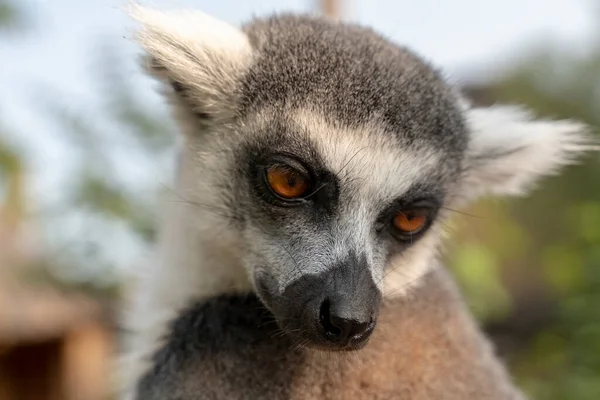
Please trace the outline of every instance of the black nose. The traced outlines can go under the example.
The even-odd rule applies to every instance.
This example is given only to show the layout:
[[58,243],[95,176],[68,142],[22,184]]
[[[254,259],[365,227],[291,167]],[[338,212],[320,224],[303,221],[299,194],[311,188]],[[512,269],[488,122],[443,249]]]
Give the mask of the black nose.
[[324,332],[326,339],[332,342],[341,344],[348,343],[352,341],[357,342],[363,341],[369,337],[374,328],[375,324],[374,320],[371,316],[368,320],[361,321],[354,319],[346,318],[336,314],[334,306],[333,308],[331,302],[328,298],[322,304],[320,308],[320,322]]

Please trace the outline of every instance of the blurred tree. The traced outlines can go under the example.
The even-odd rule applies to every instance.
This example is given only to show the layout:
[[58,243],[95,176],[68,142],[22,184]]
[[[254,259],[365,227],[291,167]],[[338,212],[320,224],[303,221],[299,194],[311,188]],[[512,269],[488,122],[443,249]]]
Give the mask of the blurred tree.
[[[486,218],[471,218],[454,225],[457,241],[449,257],[475,311],[488,324],[490,331],[508,338],[512,348],[508,355],[522,383],[534,398],[554,400],[571,399],[600,399],[600,161],[594,154],[583,165],[569,168],[561,176],[548,179],[531,197],[506,203],[485,201],[473,208],[472,213]],[[574,55],[566,49],[543,46],[495,81],[478,87],[468,87],[466,91],[480,103],[514,102],[526,105],[540,116],[555,118],[576,118],[589,124],[595,133],[600,127],[600,46],[596,45],[585,55]]]
[[3,223],[10,226],[15,227],[24,215],[24,206],[25,202],[24,193],[24,187],[23,168],[22,163],[17,151],[0,141],[0,187],[3,187],[0,191],[0,214],[3,218]]
[[[18,222],[23,216],[25,199],[24,196],[24,187],[23,164],[20,154],[14,146],[10,145],[6,139],[8,136],[5,128],[0,125],[0,214],[3,218],[3,222],[10,229],[15,229]],[[6,0],[0,0],[0,33],[10,31],[23,26],[23,21],[22,14],[15,4]]]
[[[114,247],[125,237],[134,242],[150,243],[153,237],[157,191],[162,190],[161,179],[169,168],[174,135],[168,116],[154,105],[148,106],[135,84],[135,74],[126,73],[126,66],[111,47],[94,46],[94,54],[99,54],[96,65],[103,66],[94,71],[100,84],[95,97],[100,106],[78,106],[83,103],[70,98],[64,101],[58,88],[39,88],[38,104],[46,115],[57,125],[60,135],[55,139],[71,150],[72,160],[65,160],[69,166],[68,181],[58,182],[57,192],[62,193],[51,203],[36,204],[35,221],[45,226],[51,254],[44,264],[27,271],[35,273],[28,279],[41,280],[67,288],[84,289],[102,295],[114,296],[124,278],[123,274],[115,269]],[[14,221],[24,216],[24,155],[8,139],[7,131],[0,130],[0,210]],[[18,1],[0,0],[0,34],[22,33],[29,19]],[[139,175],[132,178],[132,164]]]
[[[55,255],[61,261],[55,268],[54,275],[73,284],[103,287],[112,293],[125,277],[122,270],[115,270],[114,248],[123,246],[122,239],[141,248],[149,247],[154,237],[158,194],[164,190],[169,190],[170,173],[174,157],[174,126],[164,107],[148,103],[144,93],[147,88],[137,84],[138,71],[134,74],[125,72],[129,67],[111,47],[97,45],[94,49],[100,69],[94,71],[98,85],[95,95],[98,105],[91,111],[90,106],[78,107],[72,100],[64,103],[56,100],[62,98],[55,88],[45,89],[38,97],[45,113],[56,125],[61,135],[57,138],[68,147],[71,155],[67,181],[63,182],[63,194],[47,215],[54,216],[63,222],[73,220],[78,226],[77,230],[57,240],[54,247],[61,250]],[[48,225],[56,223],[51,220]]]
[[0,0],[0,31],[6,33],[12,31],[19,30],[23,29],[26,25],[26,20],[25,13],[18,2],[14,0]]
[[5,29],[8,27],[12,26],[15,22],[17,16],[17,12],[15,6],[6,0],[0,0],[0,28]]

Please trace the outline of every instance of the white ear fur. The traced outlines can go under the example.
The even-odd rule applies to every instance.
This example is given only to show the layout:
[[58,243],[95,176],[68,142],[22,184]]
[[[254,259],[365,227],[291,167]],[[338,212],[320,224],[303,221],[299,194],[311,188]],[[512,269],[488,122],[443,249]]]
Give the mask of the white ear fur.
[[555,174],[562,166],[575,163],[583,152],[600,149],[593,141],[585,125],[574,121],[564,120],[555,121],[536,119],[524,109],[514,106],[494,106],[486,108],[470,108],[466,102],[462,102],[466,115],[466,120],[470,135],[470,143],[468,148],[463,180],[457,197],[466,202],[485,194],[506,195],[524,195],[535,183],[541,177]]
[[130,15],[142,25],[142,29],[138,32],[137,37],[144,49],[149,52],[152,72],[166,79],[178,90],[184,90],[186,96],[201,113],[213,116],[223,112],[231,104],[237,78],[251,62],[252,50],[247,37],[241,30],[198,11],[179,11],[163,12],[146,8],[139,5],[130,5]]

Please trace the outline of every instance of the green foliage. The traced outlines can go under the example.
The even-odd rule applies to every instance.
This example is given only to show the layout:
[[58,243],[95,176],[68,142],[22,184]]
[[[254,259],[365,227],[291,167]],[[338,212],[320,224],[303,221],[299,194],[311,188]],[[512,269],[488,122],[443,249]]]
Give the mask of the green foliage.
[[[0,139],[0,174],[6,175],[14,171],[19,166],[19,158],[15,150],[9,147],[9,145]],[[6,0],[0,0],[0,32],[3,30],[8,29],[14,26],[19,18],[19,14],[15,6]],[[0,138],[6,133],[0,128]]]
[[21,30],[25,25],[25,19],[24,15],[23,10],[18,7],[18,1],[0,0],[0,34],[2,31],[6,32],[10,31]]
[[[475,315],[482,319],[487,321],[504,317],[510,309],[510,297],[499,280],[499,270],[498,261],[493,252],[486,246],[470,242],[458,247],[453,254],[453,259],[455,267],[455,271],[462,277],[463,290]],[[480,299],[485,299],[485,301],[480,301]]]
[[[533,398],[553,400],[572,399],[587,400],[600,399],[600,161],[594,154],[580,166],[568,168],[562,175],[547,180],[528,198],[511,201],[507,208],[488,201],[474,207],[474,213],[488,218],[467,221],[454,235],[460,239],[457,248],[449,257],[471,304],[484,322],[491,322],[520,310],[522,298],[531,301],[543,296],[552,307],[541,329],[531,336],[514,338],[518,352],[509,357],[520,382]],[[563,50],[547,48],[524,60],[501,78],[483,89],[488,99],[501,102],[514,102],[528,106],[540,116],[556,118],[575,118],[590,124],[597,133],[600,127],[600,48],[584,57],[576,57]],[[536,315],[528,315],[533,321]]]
[[[20,153],[13,145],[2,137],[7,133],[4,128],[0,126],[0,207],[10,214],[10,218],[17,220],[21,215],[23,211],[23,166],[22,157]],[[0,0],[0,33],[14,30],[23,26],[22,14],[15,4],[5,0]]]
[[[72,268],[74,263],[85,263],[87,271],[96,271],[92,276],[88,276],[86,284],[101,281],[103,276],[111,273],[110,254],[115,243],[110,240],[113,231],[126,231],[132,239],[147,245],[151,244],[155,236],[156,201],[164,187],[162,178],[166,183],[165,172],[169,172],[173,160],[174,128],[166,112],[157,112],[155,106],[151,107],[146,104],[143,96],[138,94],[138,89],[132,76],[124,73],[125,67],[122,61],[110,47],[100,47],[97,52],[99,65],[104,66],[97,71],[100,88],[97,93],[97,101],[101,104],[92,111],[77,107],[71,103],[61,103],[56,101],[60,96],[46,94],[48,101],[42,102],[43,110],[58,125],[61,135],[58,139],[66,143],[71,150],[70,178],[55,212],[82,219],[85,232],[104,231],[110,237],[100,236],[94,238],[72,237],[61,245],[63,265],[61,275],[63,280],[70,279],[71,274],[64,272],[65,268]],[[133,167],[138,172],[131,174],[122,172]]]
[[0,141],[0,174],[8,175],[17,171],[20,167],[20,159],[16,150],[15,150],[8,145]]
[[6,1],[2,0],[0,3],[0,27],[4,28],[12,26],[17,16],[17,12],[14,6]]

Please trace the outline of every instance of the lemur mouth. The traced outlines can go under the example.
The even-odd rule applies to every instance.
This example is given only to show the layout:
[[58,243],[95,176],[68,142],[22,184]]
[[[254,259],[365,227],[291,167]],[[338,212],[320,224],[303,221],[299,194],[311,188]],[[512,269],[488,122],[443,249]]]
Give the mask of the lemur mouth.
[[376,326],[381,298],[381,294],[370,277],[363,279],[355,273],[349,281],[343,278],[346,274],[334,268],[323,273],[307,275],[288,285],[282,293],[276,294],[270,289],[272,280],[265,277],[256,280],[259,297],[274,315],[279,327],[301,347],[331,351],[351,351],[360,349],[367,344]]
[[352,351],[361,349],[367,344],[375,328],[377,322],[375,316],[364,322],[340,317],[332,312],[333,307],[331,302],[328,298],[318,307],[311,306],[305,310],[303,317],[284,316],[280,317],[276,315],[275,318],[279,326],[298,346],[317,350],[338,351]]
[[372,333],[376,324],[376,320],[373,316],[367,321],[362,322],[357,320],[345,318],[332,314],[332,305],[330,299],[326,299],[321,305],[319,311],[320,333],[330,342],[332,346],[339,348],[341,350],[352,350],[361,348],[366,344]]

